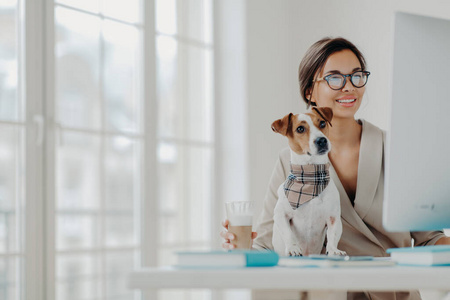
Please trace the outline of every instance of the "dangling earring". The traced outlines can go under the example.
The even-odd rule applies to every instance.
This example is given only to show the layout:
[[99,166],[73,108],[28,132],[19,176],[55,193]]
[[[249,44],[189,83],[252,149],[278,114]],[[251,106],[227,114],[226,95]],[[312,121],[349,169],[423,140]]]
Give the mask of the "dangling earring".
[[308,100],[307,98],[308,102],[307,109],[311,108],[309,107],[312,106],[312,100],[311,102],[313,92],[314,90],[314,80],[310,88],[307,89],[310,89],[309,98]]
[[308,98],[308,105],[307,109],[311,106],[315,107],[318,105],[316,103],[311,101],[311,97],[309,100]]

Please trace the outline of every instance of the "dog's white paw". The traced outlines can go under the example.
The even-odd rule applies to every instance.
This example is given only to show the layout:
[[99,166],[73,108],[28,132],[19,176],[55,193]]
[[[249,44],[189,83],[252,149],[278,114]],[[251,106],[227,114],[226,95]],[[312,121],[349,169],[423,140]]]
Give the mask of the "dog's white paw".
[[348,254],[344,251],[342,251],[336,248],[332,249],[328,249],[327,247],[327,254],[330,255],[346,256]]
[[300,256],[302,255],[302,251],[300,247],[296,244],[291,244],[291,245],[286,247],[286,256]]

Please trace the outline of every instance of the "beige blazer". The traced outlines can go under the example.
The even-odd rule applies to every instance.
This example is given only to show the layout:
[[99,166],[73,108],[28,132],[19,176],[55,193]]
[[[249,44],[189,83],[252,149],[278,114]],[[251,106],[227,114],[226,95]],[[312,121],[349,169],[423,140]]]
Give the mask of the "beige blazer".
[[[439,239],[445,236],[442,231],[424,232],[387,232],[382,225],[382,210],[384,186],[384,151],[385,133],[377,127],[366,121],[362,120],[362,134],[358,169],[357,188],[353,207],[348,196],[333,167],[330,167],[330,174],[339,191],[341,206],[341,216],[343,227],[343,232],[338,247],[351,255],[358,255],[387,256],[386,249],[396,247],[406,247],[411,246],[411,239],[414,238],[414,245],[432,245]],[[290,170],[290,150],[287,148],[281,151],[270,181],[264,202],[263,210],[257,222],[256,229],[258,236],[254,242],[254,249],[272,249],[273,213],[277,198],[277,189],[286,179]],[[365,294],[373,299],[420,299],[419,293],[415,292],[410,295],[409,293],[380,293]]]

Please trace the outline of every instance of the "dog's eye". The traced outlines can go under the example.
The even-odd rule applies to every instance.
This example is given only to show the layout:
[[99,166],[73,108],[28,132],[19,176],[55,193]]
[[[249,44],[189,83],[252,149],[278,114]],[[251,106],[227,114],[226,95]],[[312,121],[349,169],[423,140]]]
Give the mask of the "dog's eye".
[[303,133],[305,131],[305,127],[304,126],[300,126],[297,128],[297,132],[299,133]]
[[320,121],[319,126],[321,129],[325,128],[326,126],[326,122],[324,121]]

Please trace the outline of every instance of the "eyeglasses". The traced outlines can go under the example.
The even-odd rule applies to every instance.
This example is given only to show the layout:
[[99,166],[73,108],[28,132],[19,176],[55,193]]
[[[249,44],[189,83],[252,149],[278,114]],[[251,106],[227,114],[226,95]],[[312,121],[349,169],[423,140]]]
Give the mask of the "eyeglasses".
[[366,85],[370,72],[366,71],[357,71],[347,75],[339,74],[331,74],[319,79],[313,80],[313,82],[316,82],[324,80],[328,83],[329,87],[334,90],[339,90],[343,88],[345,86],[347,77],[350,77],[350,81],[354,87],[359,88],[360,88]]

